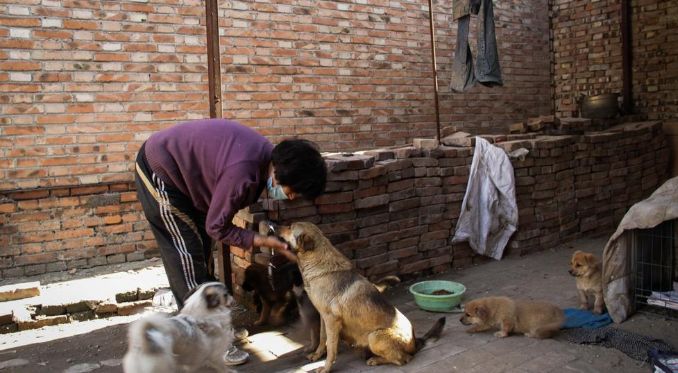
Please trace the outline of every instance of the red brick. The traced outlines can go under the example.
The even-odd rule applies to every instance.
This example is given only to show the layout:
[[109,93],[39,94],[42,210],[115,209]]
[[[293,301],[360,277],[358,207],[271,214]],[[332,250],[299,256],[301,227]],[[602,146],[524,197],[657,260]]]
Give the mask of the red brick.
[[13,26],[18,27],[39,27],[41,23],[39,18],[17,17],[0,17],[0,23],[5,27],[9,27]]
[[122,217],[118,215],[115,215],[111,216],[105,216],[103,220],[105,224],[118,224],[122,222]]
[[72,29],[83,30],[81,29],[90,30],[97,30],[98,26],[97,22],[91,21],[84,21],[72,19],[63,19],[63,25],[65,29]]
[[323,214],[333,214],[342,213],[346,212],[353,211],[354,207],[351,203],[344,203],[342,204],[324,204],[318,206],[318,213]]
[[0,213],[11,213],[16,211],[16,204],[12,203],[3,203],[1,204],[0,205]]
[[34,200],[42,198],[45,198],[49,196],[49,190],[43,189],[44,190],[39,190],[27,191],[17,192],[10,194],[10,198],[14,200],[20,201],[25,200]]
[[348,203],[353,201],[353,192],[342,192],[338,193],[327,193],[315,199],[315,203],[320,205],[327,204],[333,204]]
[[56,253],[40,253],[42,254],[22,255],[15,258],[14,263],[17,266],[23,266],[27,265],[40,264],[54,262],[57,258]]
[[0,61],[0,71],[23,71],[40,70],[42,65],[38,62],[24,61]]

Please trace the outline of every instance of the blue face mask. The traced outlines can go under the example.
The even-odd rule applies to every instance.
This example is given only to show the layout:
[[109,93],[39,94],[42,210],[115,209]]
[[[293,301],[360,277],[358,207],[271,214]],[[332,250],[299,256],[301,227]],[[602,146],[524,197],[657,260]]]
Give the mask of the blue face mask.
[[288,197],[283,190],[282,186],[279,184],[274,187],[273,186],[273,180],[272,176],[270,176],[267,181],[267,189],[269,198],[271,198],[275,200],[286,200],[289,198]]

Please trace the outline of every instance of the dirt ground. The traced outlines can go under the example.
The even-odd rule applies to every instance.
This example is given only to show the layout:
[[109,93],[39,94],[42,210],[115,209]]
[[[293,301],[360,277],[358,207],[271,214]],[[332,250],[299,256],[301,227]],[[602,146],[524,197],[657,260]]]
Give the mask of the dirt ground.
[[[572,344],[558,337],[548,340],[538,340],[516,335],[503,339],[495,338],[492,332],[475,334],[463,333],[467,327],[459,324],[459,314],[442,314],[447,316],[447,325],[441,339],[423,350],[406,366],[367,367],[358,353],[343,346],[335,367],[338,372],[521,372],[646,372],[651,370],[648,363],[634,360],[619,351],[598,346]],[[125,352],[127,323],[139,316],[130,316],[76,323],[43,328],[65,337],[43,342],[44,331],[30,331],[1,335],[0,338],[29,339],[24,345],[0,349],[0,372],[121,372],[120,360]],[[577,299],[574,280],[567,272],[567,263],[572,252],[577,249],[600,253],[605,242],[605,238],[579,240],[567,245],[520,258],[508,258],[460,270],[451,270],[434,278],[462,282],[468,289],[465,300],[488,295],[504,295],[519,298],[548,300],[564,308],[577,307]],[[307,341],[306,331],[293,324],[287,327],[265,330],[250,330],[251,339],[242,347],[252,353],[251,361],[237,369],[242,372],[299,372],[308,371],[318,366],[307,364],[299,347]],[[648,313],[639,313],[618,327],[641,334],[652,336],[678,347],[678,321],[667,316]],[[427,312],[418,309],[407,289],[412,282],[408,282],[386,292],[389,299],[412,320],[420,335],[441,315]]]

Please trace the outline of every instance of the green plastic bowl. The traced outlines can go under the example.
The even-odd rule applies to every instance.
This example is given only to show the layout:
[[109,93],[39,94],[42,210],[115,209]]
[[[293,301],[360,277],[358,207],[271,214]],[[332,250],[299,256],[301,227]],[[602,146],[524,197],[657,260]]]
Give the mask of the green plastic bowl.
[[[421,309],[436,312],[448,312],[452,311],[460,304],[466,289],[463,284],[451,281],[439,280],[433,280],[429,281],[424,281],[416,283],[410,286],[409,290],[413,295],[416,303]],[[439,290],[444,290],[452,294],[433,295],[432,293]]]

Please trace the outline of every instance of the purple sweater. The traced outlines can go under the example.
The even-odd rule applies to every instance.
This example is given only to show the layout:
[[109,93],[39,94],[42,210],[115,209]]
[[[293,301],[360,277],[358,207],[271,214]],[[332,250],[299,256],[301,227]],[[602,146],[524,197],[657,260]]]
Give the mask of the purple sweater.
[[264,137],[253,130],[236,122],[222,119],[210,119],[183,123],[160,131],[150,136],[145,145],[146,158],[151,169],[165,182],[174,187],[190,198],[197,210],[206,214],[205,230],[210,236],[229,245],[247,248],[252,246],[254,232],[235,227],[232,220],[237,211],[257,201],[266,184],[273,145]]

